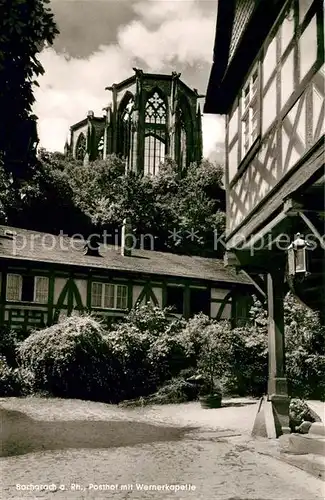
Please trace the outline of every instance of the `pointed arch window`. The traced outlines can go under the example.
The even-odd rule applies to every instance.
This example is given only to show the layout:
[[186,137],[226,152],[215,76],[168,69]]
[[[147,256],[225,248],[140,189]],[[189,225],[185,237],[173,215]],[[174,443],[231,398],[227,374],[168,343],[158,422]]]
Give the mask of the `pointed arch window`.
[[165,158],[165,141],[160,137],[152,133],[145,136],[144,159],[144,175],[157,175],[159,171],[159,165],[164,162]]
[[182,116],[181,122],[180,133],[180,165],[182,169],[186,168],[187,164],[187,131],[186,129],[184,117]]
[[125,97],[125,103],[122,107],[120,114],[119,121],[119,152],[128,162],[130,165],[132,161],[131,154],[133,150],[132,137],[132,119],[134,111],[134,98],[132,94]]
[[167,107],[166,102],[162,95],[156,90],[148,97],[145,108],[145,134],[144,157],[144,175],[156,175],[159,170],[159,165],[165,160],[166,148]]
[[177,119],[176,128],[177,132],[176,143],[176,156],[178,163],[179,167],[183,170],[188,166],[189,162],[189,149],[191,130],[191,126],[190,115],[186,105],[179,105],[177,111]]
[[102,134],[99,139],[97,149],[97,156],[99,159],[103,159],[104,154],[104,134]]
[[86,154],[87,144],[85,135],[81,132],[78,137],[76,145],[75,156],[77,160],[83,161],[85,157]]

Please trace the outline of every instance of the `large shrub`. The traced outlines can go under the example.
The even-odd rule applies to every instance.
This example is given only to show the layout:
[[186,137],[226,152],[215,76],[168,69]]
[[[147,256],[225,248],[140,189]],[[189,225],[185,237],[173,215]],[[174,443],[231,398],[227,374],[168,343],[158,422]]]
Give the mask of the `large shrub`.
[[[286,368],[290,395],[305,398],[325,399],[325,329],[320,322],[318,314],[305,306],[289,293],[284,300],[286,359]],[[230,391],[242,395],[246,394],[261,395],[267,391],[268,365],[268,355],[267,312],[263,305],[255,299],[251,309],[250,320],[245,327],[234,329],[231,333],[231,359],[230,368],[227,379],[227,384]]]
[[153,392],[165,381],[178,374],[180,370],[188,366],[187,347],[182,338],[182,322],[170,318],[169,311],[147,305],[133,310],[125,321],[115,325],[110,331],[105,331],[102,323],[89,316],[74,316],[66,318],[60,323],[41,331],[32,333],[19,347],[18,354],[22,367],[31,369],[35,376],[37,391],[45,391],[56,396],[93,399],[113,402],[147,395]]
[[192,356],[192,362],[196,365],[197,358],[204,344],[205,340],[205,333],[206,328],[215,322],[201,312],[188,320],[184,326],[182,333],[184,342],[188,347],[188,354]]
[[102,400],[112,400],[115,394],[114,377],[110,363],[111,358],[108,344],[105,338],[101,323],[89,316],[79,316],[74,316],[66,318],[60,323],[40,331],[32,333],[19,347],[18,352],[22,367],[30,369],[35,377],[35,390],[48,392],[56,396]]
[[114,330],[109,331],[106,337],[119,373],[119,399],[135,398],[141,396],[145,396],[155,391],[159,385],[173,376],[178,374],[181,369],[188,366],[187,347],[182,338],[182,322],[170,319],[169,312],[149,304],[135,308],[130,314],[126,321],[116,326]]
[[208,382],[207,392],[211,393],[215,391],[221,380],[225,375],[229,369],[230,355],[230,327],[229,323],[225,321],[219,322],[214,321],[204,327],[202,331],[201,336],[202,341],[200,352],[199,351],[197,366],[199,371]]
[[258,396],[265,393],[267,384],[267,368],[268,364],[267,349],[267,333],[264,328],[252,325],[232,330],[230,334],[231,340],[229,369],[227,379],[227,387],[230,392],[235,393],[241,396],[247,394]]

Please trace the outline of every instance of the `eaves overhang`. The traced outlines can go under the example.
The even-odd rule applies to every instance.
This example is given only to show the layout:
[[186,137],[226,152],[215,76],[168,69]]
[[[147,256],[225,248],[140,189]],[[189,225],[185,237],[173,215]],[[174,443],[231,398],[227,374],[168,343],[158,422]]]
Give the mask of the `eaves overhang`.
[[229,52],[232,27],[234,12],[234,2],[231,0],[219,0],[218,15],[214,51],[214,59],[211,70],[204,108],[204,113],[211,114],[227,114],[251,65],[256,57],[273,25],[282,9],[288,0],[261,0],[257,2],[255,8],[241,37],[231,60],[229,60]]

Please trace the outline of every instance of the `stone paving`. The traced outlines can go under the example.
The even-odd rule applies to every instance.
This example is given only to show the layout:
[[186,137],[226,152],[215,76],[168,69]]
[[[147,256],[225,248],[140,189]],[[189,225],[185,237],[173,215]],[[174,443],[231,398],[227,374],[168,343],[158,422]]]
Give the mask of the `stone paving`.
[[65,449],[52,451],[47,450],[2,458],[2,486],[1,499],[53,498],[58,499],[99,499],[103,498],[121,500],[137,499],[150,500],[156,499],[235,500],[319,500],[325,497],[324,483],[306,473],[273,458],[259,453],[255,441],[248,436],[256,409],[256,402],[242,400],[228,401],[233,405],[217,410],[203,410],[198,403],[157,407],[129,409],[78,401],[23,399],[0,400],[0,407],[23,412],[29,417],[43,422],[61,421],[61,435],[67,422],[89,421],[96,429],[97,422],[119,422],[119,426],[114,426],[114,438],[118,439],[118,432],[123,442],[138,431],[135,422],[162,427],[183,428],[183,432],[173,440],[160,440],[104,449]]

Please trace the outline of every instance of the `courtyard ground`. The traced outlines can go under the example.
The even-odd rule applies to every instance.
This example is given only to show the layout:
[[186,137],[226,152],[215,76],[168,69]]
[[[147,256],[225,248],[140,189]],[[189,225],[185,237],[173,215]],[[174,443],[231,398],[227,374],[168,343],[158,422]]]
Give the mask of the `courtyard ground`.
[[[275,444],[269,440],[253,440],[249,435],[256,412],[256,401],[244,399],[225,400],[223,409],[203,410],[198,403],[137,408],[125,408],[86,401],[32,398],[8,398],[0,400],[2,431],[2,499],[40,498],[69,499],[144,499],[247,500],[314,500],[323,499],[325,495],[324,482],[298,469],[269,456],[263,452]],[[314,401],[314,409],[320,413],[324,410],[324,406]],[[43,486],[43,491],[37,491]]]

